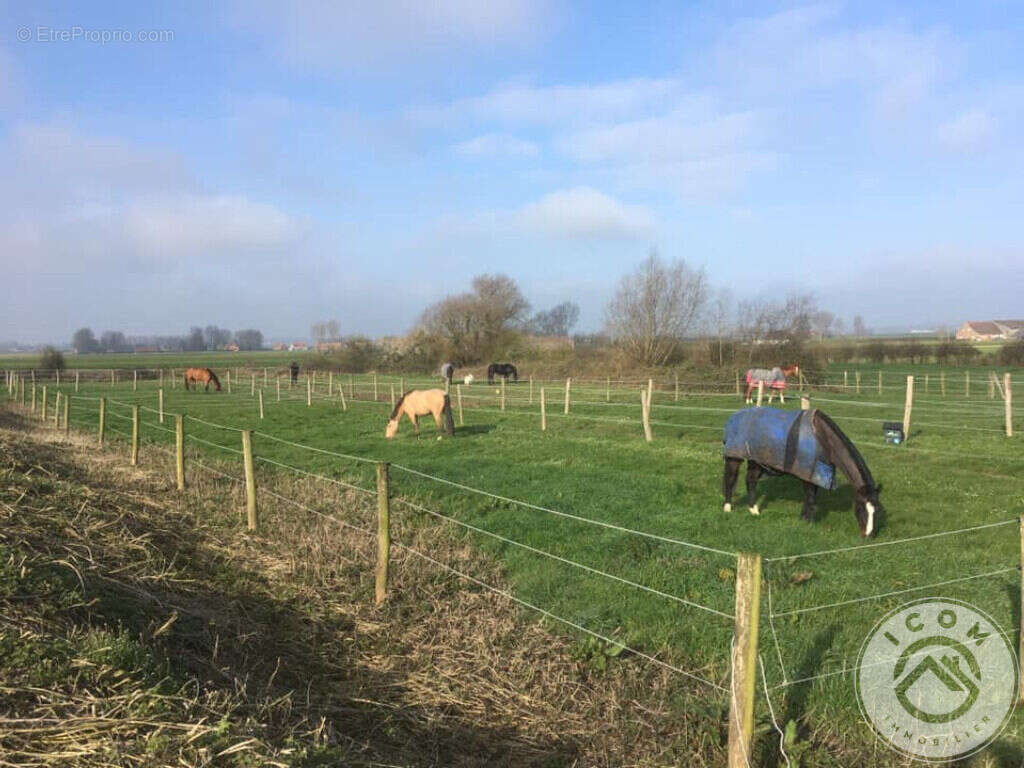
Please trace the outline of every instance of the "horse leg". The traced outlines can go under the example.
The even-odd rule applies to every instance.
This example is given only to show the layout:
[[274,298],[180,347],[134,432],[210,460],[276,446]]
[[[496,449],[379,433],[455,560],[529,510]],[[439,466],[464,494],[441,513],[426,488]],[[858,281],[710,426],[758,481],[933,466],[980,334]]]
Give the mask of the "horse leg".
[[781,404],[785,404],[784,395],[784,390],[780,388],[778,391],[779,391],[780,399]]
[[724,464],[723,481],[722,485],[724,500],[723,511],[727,512],[731,512],[731,500],[738,477],[740,467],[743,459],[725,458]]
[[752,384],[748,383],[746,391],[746,397],[745,401],[747,405],[752,403],[752,392],[753,388]]
[[432,412],[432,415],[435,421],[439,434],[439,438],[443,434],[442,423],[442,415],[443,405],[441,409]]
[[762,467],[755,462],[748,460],[746,476],[747,502],[751,514],[756,515],[760,514],[756,501],[756,487],[762,473]]
[[814,521],[816,514],[816,499],[818,486],[807,481],[803,481],[804,491],[804,500],[801,518],[807,521]]
[[406,411],[406,414],[413,425],[416,436],[418,437],[419,435],[418,423],[415,415],[410,411]]

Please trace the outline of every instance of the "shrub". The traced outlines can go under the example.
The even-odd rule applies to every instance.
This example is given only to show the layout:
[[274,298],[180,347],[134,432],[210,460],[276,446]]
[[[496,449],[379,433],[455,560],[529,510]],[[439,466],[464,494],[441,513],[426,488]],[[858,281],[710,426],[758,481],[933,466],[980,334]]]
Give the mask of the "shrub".
[[52,346],[48,346],[43,349],[39,364],[40,368],[46,370],[58,370],[63,371],[66,366],[65,360],[62,352]]
[[998,360],[1000,365],[1011,366],[1024,366],[1024,338],[1003,346],[998,352]]

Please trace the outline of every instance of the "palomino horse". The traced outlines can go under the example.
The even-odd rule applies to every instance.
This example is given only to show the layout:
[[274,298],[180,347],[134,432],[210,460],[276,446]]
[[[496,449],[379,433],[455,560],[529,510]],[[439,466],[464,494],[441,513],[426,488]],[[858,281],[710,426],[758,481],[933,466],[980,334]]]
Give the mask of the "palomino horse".
[[841,470],[855,490],[854,511],[862,536],[870,536],[876,532],[882,508],[879,499],[880,486],[876,486],[864,459],[849,439],[828,416],[819,410],[789,411],[765,407],[740,410],[733,414],[726,423],[723,442],[724,470],[723,483],[724,511],[731,512],[731,499],[742,461],[747,460],[746,482],[747,501],[751,514],[759,514],[756,498],[756,485],[762,473],[792,475],[801,479],[804,487],[803,520],[814,521],[818,487],[832,490],[837,487],[836,466]]
[[769,390],[769,405],[772,401],[775,391],[779,391],[781,403],[785,404],[784,391],[786,387],[786,377],[800,373],[798,364],[779,368],[765,369],[749,369],[746,373],[745,379],[746,385],[746,403],[750,404],[752,400],[752,392],[757,389],[759,382],[763,382],[765,388]]
[[[441,389],[431,389],[427,390],[414,390],[403,394],[396,404],[387,423],[385,437],[389,439],[394,437],[398,431],[401,416],[405,414],[413,424],[417,437],[419,433],[417,417],[429,414],[433,416],[438,428],[440,441],[443,431],[453,436],[455,429],[449,395]],[[442,416],[444,420],[442,427]]]
[[518,373],[516,368],[513,364],[507,363],[493,363],[489,365],[487,370],[488,384],[494,384],[494,376],[499,376],[507,380],[511,378],[512,382],[517,382],[518,378]]
[[205,384],[205,390],[209,392],[209,387],[211,383],[215,385],[217,391],[221,391],[221,385],[218,379],[211,369],[207,368],[188,368],[184,374],[184,384],[186,390],[190,389],[189,383],[194,383],[196,390],[200,384]]

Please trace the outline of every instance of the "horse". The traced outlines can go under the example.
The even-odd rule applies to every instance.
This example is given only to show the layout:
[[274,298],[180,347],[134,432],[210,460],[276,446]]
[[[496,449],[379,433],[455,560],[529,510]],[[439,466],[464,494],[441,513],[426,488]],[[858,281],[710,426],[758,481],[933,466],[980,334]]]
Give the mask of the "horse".
[[[386,426],[385,437],[391,440],[397,433],[401,417],[404,413],[413,424],[417,437],[419,433],[417,417],[432,414],[437,425],[440,441],[443,431],[454,437],[455,429],[449,395],[441,389],[430,389],[428,390],[414,390],[404,393],[396,404],[390,416]],[[442,428],[442,416],[445,422]]]
[[205,384],[205,391],[209,391],[209,387],[212,382],[215,386],[217,391],[221,391],[221,385],[217,377],[210,368],[187,368],[184,374],[184,385],[186,390],[190,389],[189,384],[193,383],[197,388],[199,384]]
[[472,374],[467,374],[463,380],[464,385],[468,387],[472,384],[475,378]]
[[292,384],[298,383],[297,382],[300,368],[297,362],[292,361],[289,367],[290,379]]
[[776,389],[779,393],[781,403],[785,404],[784,391],[786,387],[786,377],[799,373],[799,365],[792,365],[783,367],[777,367],[770,369],[749,369],[746,373],[745,379],[746,385],[746,404],[752,404],[752,393],[761,381],[769,391],[769,404],[771,403]]
[[455,369],[454,363],[450,362],[446,362],[441,365],[440,371],[442,379],[446,381],[450,388]]
[[839,468],[855,490],[854,513],[863,537],[871,537],[877,530],[877,518],[884,512],[879,499],[880,485],[876,485],[863,457],[834,421],[820,410],[788,411],[766,407],[744,409],[734,413],[726,423],[723,441],[724,473],[723,478],[724,512],[731,512],[731,499],[743,459],[747,461],[746,482],[748,507],[751,514],[759,515],[756,499],[756,486],[762,474],[788,474],[802,479],[804,488],[802,519],[809,521],[815,520],[818,487],[833,491],[838,485],[835,469]]
[[507,380],[511,378],[513,382],[517,382],[518,378],[517,368],[513,364],[507,363],[493,363],[489,365],[487,370],[488,384],[493,384],[495,375],[499,376]]

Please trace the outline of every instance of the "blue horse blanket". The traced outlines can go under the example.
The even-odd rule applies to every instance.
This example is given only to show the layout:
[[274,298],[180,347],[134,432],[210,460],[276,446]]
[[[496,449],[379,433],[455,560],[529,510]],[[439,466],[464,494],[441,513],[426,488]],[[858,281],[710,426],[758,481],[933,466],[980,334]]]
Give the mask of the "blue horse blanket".
[[787,411],[764,407],[739,410],[729,418],[725,426],[722,451],[725,457],[750,460],[775,471],[791,474],[825,489],[833,489],[838,486],[834,465],[823,460],[822,448],[813,430],[813,411]]

